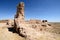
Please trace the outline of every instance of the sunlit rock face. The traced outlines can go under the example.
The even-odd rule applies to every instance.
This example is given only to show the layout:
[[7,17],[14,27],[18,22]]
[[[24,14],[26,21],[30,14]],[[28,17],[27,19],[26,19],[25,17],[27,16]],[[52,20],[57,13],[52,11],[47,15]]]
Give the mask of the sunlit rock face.
[[17,18],[21,21],[25,20],[24,19],[24,3],[22,2],[20,3],[19,3],[17,7],[17,11],[15,17],[16,18]]
[[[53,28],[50,26],[52,25],[48,23],[47,20],[38,20],[32,19],[28,20],[28,21],[23,18],[25,18],[24,11],[24,3],[22,2],[17,5],[17,10],[16,15],[15,15],[13,20],[9,20],[5,23],[4,27],[6,25],[8,28],[13,27],[13,30],[14,28],[16,32],[21,36],[22,36],[27,40],[39,40],[39,38],[41,38],[43,36],[47,37],[47,35],[50,36],[49,39],[51,36],[51,34],[46,32],[45,33],[46,29],[51,28]],[[49,40],[55,40],[53,37],[53,35],[52,35],[52,39]],[[47,38],[46,37],[46,39],[47,39]]]
[[47,20],[41,20],[43,21],[39,20],[32,20],[26,21],[24,18],[24,3],[22,2],[18,4],[17,8],[17,12],[14,18],[14,27],[18,34],[23,36],[27,39],[25,40],[37,40],[39,38],[37,37],[41,37],[39,36],[43,34],[39,32],[41,31],[43,31],[47,30],[45,29],[49,27],[47,27],[48,25]]

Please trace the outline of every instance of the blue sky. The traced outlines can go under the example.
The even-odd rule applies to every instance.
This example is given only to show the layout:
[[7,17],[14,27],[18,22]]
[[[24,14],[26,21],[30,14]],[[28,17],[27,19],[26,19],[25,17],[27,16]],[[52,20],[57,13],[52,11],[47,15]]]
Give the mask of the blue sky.
[[5,19],[13,19],[15,14],[16,14],[16,7],[19,2],[24,1],[25,5],[25,18],[28,19],[41,19],[41,20],[45,19],[51,22],[60,22],[60,0],[0,0],[0,20]]

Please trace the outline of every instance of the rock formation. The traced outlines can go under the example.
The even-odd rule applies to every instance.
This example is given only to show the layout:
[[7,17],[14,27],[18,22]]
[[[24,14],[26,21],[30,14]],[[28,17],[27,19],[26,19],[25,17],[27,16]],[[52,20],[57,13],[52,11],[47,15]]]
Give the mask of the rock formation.
[[24,19],[24,3],[22,2],[18,4],[17,8],[17,12],[15,16],[15,18],[19,19],[21,21],[25,20]]
[[17,8],[17,12],[14,19],[14,27],[19,35],[21,35],[25,37],[26,39],[27,40],[37,40],[38,38],[38,36],[39,38],[41,33],[39,32],[42,31],[46,29],[47,27],[47,20],[39,21],[41,20],[31,20],[27,22],[24,20],[24,3],[22,2],[18,4]]
[[[15,17],[14,17],[14,20],[8,20],[7,25],[8,25],[8,27],[13,27],[15,29],[17,33],[25,38],[26,40],[38,40],[41,37],[41,35],[43,35],[44,34],[47,37],[46,35],[49,35],[51,37],[51,35],[49,33],[48,34],[45,32],[47,28],[52,28],[50,24],[48,24],[47,20],[29,20],[29,21],[27,21],[24,19],[24,3],[22,2],[17,5],[17,11]],[[51,40],[56,40],[53,38]],[[54,37],[52,36],[52,37]]]

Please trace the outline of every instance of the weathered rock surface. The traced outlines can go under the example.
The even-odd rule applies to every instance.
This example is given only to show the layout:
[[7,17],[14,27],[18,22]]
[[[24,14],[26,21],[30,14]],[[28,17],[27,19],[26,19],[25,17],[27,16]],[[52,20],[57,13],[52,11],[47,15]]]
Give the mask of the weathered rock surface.
[[8,31],[8,28],[4,28],[0,27],[0,40],[26,40],[24,38],[20,36],[16,33],[15,33]]
[[[17,26],[16,27],[19,27],[17,29],[18,30],[20,35],[24,36],[26,38],[26,40],[37,40],[40,39],[41,36],[45,36],[46,37],[46,40],[48,38],[48,40],[55,40],[53,35],[51,34],[46,32],[38,31],[31,27],[31,26],[24,23],[24,24],[23,23],[20,23],[18,22]],[[48,36],[48,37],[47,37]]]
[[10,20],[12,19],[8,20],[9,21],[5,24],[8,25],[9,27],[13,27],[14,25],[14,20]]
[[[39,20],[32,20],[26,21],[24,18],[24,3],[22,2],[18,4],[17,9],[16,16],[15,14],[14,20],[8,20],[7,23],[6,23],[3,25],[7,27],[4,27],[0,28],[0,30],[1,30],[3,31],[0,31],[1,36],[0,34],[0,36],[1,40],[11,40],[12,37],[12,40],[21,40],[21,39],[18,35],[17,34],[18,34],[23,37],[26,39],[27,40],[56,40],[54,35],[48,32],[47,33],[47,29],[52,29],[51,23],[50,25],[47,21],[48,20],[41,20],[43,21]],[[14,33],[8,31],[8,28],[10,28],[13,27],[14,31],[16,31],[16,34],[17,32],[16,36]],[[3,38],[7,37],[6,38],[6,39]],[[23,39],[22,37],[22,40],[25,40]],[[3,30],[1,29],[3,28]],[[2,39],[1,37],[2,35]],[[11,30],[12,30],[13,29],[11,29]],[[3,34],[4,34],[4,35],[3,36]],[[8,35],[7,36],[7,34],[8,34]]]
[[[42,34],[44,33],[39,31],[43,31],[47,28],[49,28],[47,24],[48,24],[47,21],[47,20],[40,21],[38,20],[32,20],[28,21],[28,24],[24,19],[24,13],[23,8],[24,10],[24,4],[22,3],[20,3],[17,8],[17,13],[14,19],[14,27],[18,33],[26,38],[26,40],[35,40],[40,39],[38,38],[42,36],[40,35],[44,35]],[[51,40],[55,40],[53,37],[53,35]],[[17,14],[18,14],[18,15],[17,16]],[[49,34],[48,33],[48,35],[49,35]]]

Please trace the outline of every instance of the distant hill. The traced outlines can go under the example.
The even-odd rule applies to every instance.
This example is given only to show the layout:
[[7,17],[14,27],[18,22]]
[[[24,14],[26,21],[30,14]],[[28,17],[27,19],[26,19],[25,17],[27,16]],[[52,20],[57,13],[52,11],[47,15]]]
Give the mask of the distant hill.
[[0,20],[0,23],[5,23],[9,20]]

